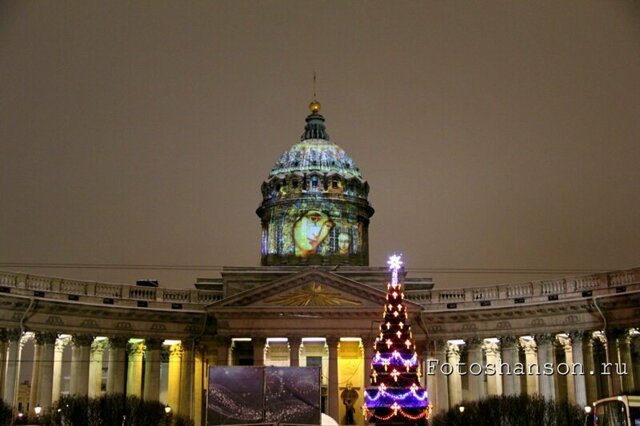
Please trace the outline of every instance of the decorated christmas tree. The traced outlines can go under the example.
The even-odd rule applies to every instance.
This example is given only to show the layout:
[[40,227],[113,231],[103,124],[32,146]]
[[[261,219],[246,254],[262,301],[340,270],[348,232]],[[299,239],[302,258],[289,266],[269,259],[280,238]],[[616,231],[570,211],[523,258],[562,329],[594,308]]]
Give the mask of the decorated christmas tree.
[[387,288],[386,301],[379,330],[379,335],[376,339],[374,348],[375,354],[371,361],[371,385],[365,392],[363,410],[367,421],[378,424],[414,424],[424,422],[429,410],[429,404],[426,389],[420,386],[420,366],[404,300],[403,287],[398,278],[403,263],[400,256],[392,255],[388,262],[393,277]]

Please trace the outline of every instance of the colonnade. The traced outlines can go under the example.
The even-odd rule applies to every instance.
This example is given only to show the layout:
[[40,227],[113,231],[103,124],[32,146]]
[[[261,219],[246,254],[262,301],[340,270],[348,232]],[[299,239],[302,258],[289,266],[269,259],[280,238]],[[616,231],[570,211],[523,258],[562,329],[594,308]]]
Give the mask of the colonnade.
[[[258,365],[321,366],[323,374],[322,383],[326,390],[326,413],[336,419],[342,418],[340,392],[346,385],[346,375],[361,391],[369,384],[369,365],[373,355],[373,338],[366,336],[347,338],[337,336],[272,338],[261,336],[238,338],[215,336],[204,348],[192,341],[141,339],[116,336],[110,338],[85,335],[61,335],[49,332],[22,333],[18,330],[0,330],[0,395],[5,402],[17,408],[21,368],[30,367],[31,386],[28,399],[29,411],[37,405],[47,409],[65,393],[96,397],[104,394],[123,393],[149,400],[161,400],[178,413],[199,419],[208,365]],[[526,336],[510,335],[491,338],[441,339],[416,343],[425,348],[423,359],[423,379],[435,412],[472,400],[492,395],[537,394],[549,399],[566,400],[583,406],[597,399],[640,387],[640,333],[635,329],[577,332],[559,334],[547,333]],[[33,340],[33,361],[30,366],[22,359],[23,346]],[[70,379],[68,386],[63,386],[63,366],[70,356],[70,365],[64,368]],[[103,365],[108,370],[103,378]]]
[[600,398],[634,390],[640,383],[640,332],[635,329],[616,329],[605,331],[575,331],[560,334],[548,333],[525,336],[510,335],[483,339],[474,338],[449,340],[441,339],[432,341],[428,347],[425,358],[426,383],[435,412],[469,401],[493,395],[539,395],[547,399],[564,400],[583,406]]
[[[196,360],[194,356],[194,346],[188,342],[176,340],[138,339],[119,336],[109,338],[86,335],[67,335],[48,332],[23,333],[18,330],[0,330],[0,398],[18,410],[20,402],[22,412],[33,414],[35,407],[39,406],[46,410],[64,394],[97,397],[105,393],[121,393],[149,400],[161,400],[169,405],[176,413],[194,417],[194,403],[201,400],[201,393],[193,391]],[[31,366],[28,401],[19,401],[21,369]],[[165,393],[161,399],[161,375],[164,354],[168,361],[164,374],[168,384]],[[29,360],[23,359],[24,345],[33,341],[33,357]],[[63,388],[63,373],[68,374],[69,380],[68,387]],[[103,366],[106,362],[107,374],[103,378]],[[203,362],[203,358],[198,356],[198,361]]]

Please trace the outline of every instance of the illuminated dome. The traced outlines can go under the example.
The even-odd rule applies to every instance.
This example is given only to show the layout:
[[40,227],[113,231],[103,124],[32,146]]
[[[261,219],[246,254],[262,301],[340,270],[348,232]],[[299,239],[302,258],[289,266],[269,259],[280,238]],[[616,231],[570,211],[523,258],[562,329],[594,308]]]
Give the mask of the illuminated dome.
[[319,114],[320,105],[317,101],[310,104],[311,113],[306,119],[305,131],[301,136],[301,142],[294,145],[280,157],[271,170],[270,176],[280,175],[295,172],[302,172],[317,171],[329,173],[334,172],[346,177],[354,177],[362,179],[362,175],[352,159],[342,148],[331,142],[324,124],[324,117]]
[[352,158],[339,146],[331,142],[325,126],[325,119],[320,113],[320,103],[314,100],[309,107],[311,112],[306,118],[306,125],[300,141],[280,156],[261,187],[263,201],[257,212],[262,222],[262,265],[335,264],[368,265],[368,222],[374,211],[367,201],[369,187]]

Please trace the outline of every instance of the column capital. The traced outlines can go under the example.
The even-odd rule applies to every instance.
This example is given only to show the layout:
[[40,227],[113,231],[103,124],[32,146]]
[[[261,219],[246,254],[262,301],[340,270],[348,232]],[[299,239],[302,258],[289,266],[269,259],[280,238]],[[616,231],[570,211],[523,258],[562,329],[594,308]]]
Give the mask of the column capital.
[[598,343],[599,344],[605,345],[607,343],[607,339],[605,333],[597,331],[591,333],[592,338],[591,336],[590,342],[594,344]]
[[340,338],[336,336],[327,336],[325,340],[326,340],[327,346],[332,347],[337,347],[338,344],[340,340]]
[[500,354],[500,347],[498,343],[491,342],[487,342],[485,341],[482,346],[483,349],[487,355],[492,355],[499,356]]
[[128,345],[129,338],[124,336],[115,336],[109,338],[109,344],[111,348],[116,349],[126,349]]
[[91,345],[91,353],[92,355],[105,353],[103,351],[107,348],[108,344],[107,340],[94,340]]
[[22,337],[22,331],[19,329],[5,329],[6,337],[11,343],[11,341],[15,342],[20,341]]
[[518,339],[516,336],[506,335],[508,336],[503,336],[499,337],[500,343],[502,348],[505,349],[509,349],[513,348],[517,346]]
[[150,339],[145,339],[145,344],[146,348],[148,351],[155,350],[159,350],[161,349],[163,344],[163,340],[162,339],[154,338],[148,338]]
[[77,347],[82,346],[90,346],[94,340],[94,336],[88,335],[73,335],[72,340],[73,345]]
[[568,333],[568,334],[570,338],[573,343],[580,343],[586,340],[591,340],[591,333],[587,332],[583,330],[573,330]]
[[133,342],[128,345],[128,351],[130,356],[141,355],[143,355],[146,348],[144,342]]
[[483,340],[477,337],[472,337],[465,340],[467,350],[471,350],[479,348],[483,343]]
[[71,338],[67,336],[68,337],[62,338],[58,338],[55,343],[55,351],[59,352],[63,352],[65,346],[66,346],[70,343],[71,339]]
[[460,346],[454,343],[448,342],[447,347],[447,355],[451,357],[455,357],[459,358],[460,356]]
[[557,346],[563,348],[566,354],[567,353],[572,352],[573,348],[573,344],[575,343],[571,338],[570,336],[564,336],[559,334],[559,335],[554,336],[556,337],[555,342]]
[[58,333],[49,331],[44,331],[42,332],[36,332],[35,335],[35,339],[37,344],[39,345],[50,344],[54,344],[58,336]]
[[520,341],[520,345],[523,349],[526,355],[527,354],[535,354],[537,351],[537,345],[535,340],[533,339],[526,339],[521,337],[519,340]]
[[181,359],[183,352],[183,348],[181,343],[171,345],[168,349],[170,359]]
[[556,335],[548,333],[544,333],[542,334],[538,334],[534,336],[537,344],[539,346],[552,344]]

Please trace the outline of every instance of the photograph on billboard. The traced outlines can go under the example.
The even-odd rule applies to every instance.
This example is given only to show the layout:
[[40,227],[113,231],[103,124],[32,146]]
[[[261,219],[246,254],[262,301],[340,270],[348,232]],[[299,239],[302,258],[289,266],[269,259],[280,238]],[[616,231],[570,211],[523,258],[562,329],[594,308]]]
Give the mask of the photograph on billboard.
[[265,371],[265,421],[273,423],[311,424],[320,425],[320,408],[321,400],[320,379],[321,375],[319,367],[267,367]]
[[259,367],[211,367],[209,371],[209,383],[207,403],[207,425],[262,423],[264,415],[264,376],[263,369]]
[[321,375],[319,367],[221,367],[209,367],[209,379],[207,397],[207,425],[270,423],[320,424],[321,408]]

